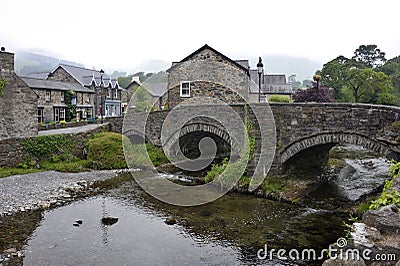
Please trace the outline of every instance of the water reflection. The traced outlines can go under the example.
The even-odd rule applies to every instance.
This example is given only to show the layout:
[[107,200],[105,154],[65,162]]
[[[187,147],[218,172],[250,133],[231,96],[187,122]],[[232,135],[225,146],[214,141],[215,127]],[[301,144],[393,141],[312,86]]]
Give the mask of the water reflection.
[[[212,264],[227,265],[257,264],[272,265],[291,265],[283,261],[259,261],[256,256],[257,250],[267,244],[271,248],[294,248],[311,247],[319,250],[336,240],[343,232],[342,223],[343,217],[334,216],[330,213],[300,208],[295,206],[244,195],[229,194],[211,204],[195,207],[177,207],[162,203],[145,194],[133,181],[117,189],[113,189],[105,195],[80,201],[61,208],[46,212],[43,220],[29,241],[24,262],[27,265],[66,264],[92,265],[96,264],[131,265],[153,264],[168,265],[208,265]],[[119,222],[111,226],[103,226],[100,221],[104,214],[119,217]],[[171,227],[164,223],[165,218],[173,216],[179,223]],[[83,220],[82,226],[77,227],[71,226],[76,219]]]

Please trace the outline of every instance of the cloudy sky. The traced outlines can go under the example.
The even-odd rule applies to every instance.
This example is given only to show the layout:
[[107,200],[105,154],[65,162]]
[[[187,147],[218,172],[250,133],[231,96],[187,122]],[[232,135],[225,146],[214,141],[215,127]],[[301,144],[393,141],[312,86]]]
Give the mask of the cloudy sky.
[[112,0],[70,0],[66,1],[42,0],[1,0],[0,9],[0,45],[11,51],[23,49],[81,63],[88,67],[103,68],[110,71],[115,69],[128,71],[144,64],[150,60],[160,60],[170,62],[180,60],[206,43],[233,59],[250,59],[252,64],[256,64],[257,56],[276,55],[287,55],[305,58],[322,64],[340,55],[351,57],[355,49],[362,44],[375,44],[386,53],[388,59],[400,54],[400,40],[398,16],[400,2],[388,0],[375,1],[369,0],[337,0],[333,1],[309,0],[277,0],[273,1],[259,0],[236,1],[214,0],[190,1],[168,0],[144,0],[134,1]]

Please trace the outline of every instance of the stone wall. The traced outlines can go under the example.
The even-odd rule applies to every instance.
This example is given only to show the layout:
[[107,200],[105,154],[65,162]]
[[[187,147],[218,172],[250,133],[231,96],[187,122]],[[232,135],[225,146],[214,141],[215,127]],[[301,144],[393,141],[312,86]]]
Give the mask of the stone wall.
[[[25,162],[28,158],[27,154],[23,152],[23,148],[22,143],[29,138],[11,138],[9,139],[0,140],[0,167],[13,166],[17,165],[17,164]],[[103,126],[90,131],[78,133],[79,134],[74,134],[74,138],[76,142],[75,149],[73,149],[73,154],[79,158],[83,158],[85,145],[88,139],[92,137],[95,134],[103,131],[107,131],[110,129],[108,123]]]
[[75,83],[79,84],[79,82],[74,79],[70,74],[61,67],[58,67],[53,73],[49,74],[48,78],[46,79],[52,80],[66,82]]
[[[273,168],[279,168],[293,157],[300,154],[307,149],[326,144],[348,143],[358,145],[376,151],[389,158],[400,159],[400,108],[396,107],[362,104],[328,103],[313,104],[301,103],[269,103],[274,116],[274,121],[267,117],[258,118],[265,124],[271,125],[273,121],[276,127],[276,147]],[[169,111],[165,110],[150,113],[146,123],[146,139],[157,145],[161,145],[160,137],[162,125]],[[250,134],[256,137],[256,159],[260,152],[261,133],[258,122],[253,112],[249,110],[249,121],[253,126]],[[122,119],[108,120],[112,125],[111,127],[113,131],[121,132],[122,124]],[[146,114],[138,113],[135,119],[131,119],[131,125],[143,123]],[[244,105],[236,104],[231,106],[244,119]],[[265,108],[266,104],[256,104],[254,108]],[[257,160],[250,164],[256,165]],[[268,131],[262,134],[268,136]],[[140,127],[136,130],[140,133]]]
[[2,97],[0,95],[0,140],[3,139],[34,136],[37,135],[37,105],[38,103],[37,96],[14,72],[14,54],[3,51],[0,51],[0,79],[5,79],[7,83],[4,88]]
[[[209,49],[204,49],[187,60],[173,65],[168,71],[169,75],[168,84],[168,88],[172,88],[179,87],[181,81],[188,81],[193,82],[200,81],[204,82],[206,81],[211,84],[218,84],[222,87],[235,91],[240,95],[246,99],[248,98],[249,77],[244,70],[225,58]],[[185,98],[181,98],[178,90],[168,91],[169,107],[172,108],[179,102],[185,100]]]

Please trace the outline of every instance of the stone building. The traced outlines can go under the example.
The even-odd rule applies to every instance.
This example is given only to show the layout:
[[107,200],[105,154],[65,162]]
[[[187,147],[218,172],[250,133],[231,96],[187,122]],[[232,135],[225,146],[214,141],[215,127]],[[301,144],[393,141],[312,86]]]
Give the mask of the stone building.
[[[74,115],[78,121],[88,119],[92,119],[94,115],[94,104],[95,92],[81,85],[74,82],[63,82],[38,78],[22,77],[22,79],[39,97],[37,109],[37,122],[40,123],[42,122],[47,123],[52,121],[57,122],[67,119],[67,109],[72,105],[76,107]],[[70,94],[70,97],[66,97],[66,94]]]
[[167,71],[169,75],[168,82],[168,92],[167,99],[169,108],[172,108],[187,99],[202,96],[198,99],[204,100],[204,96],[210,97],[211,102],[215,102],[218,99],[227,103],[238,103],[248,99],[250,75],[247,67],[243,66],[243,62],[234,61],[207,45],[203,46],[179,62],[174,63]]
[[4,89],[0,98],[0,140],[10,138],[29,137],[37,135],[37,127],[36,114],[38,101],[37,96],[22,79],[15,74],[14,69],[14,53],[6,52],[3,46],[0,51],[0,80],[5,80],[6,82]]
[[[273,95],[281,95],[288,96],[291,101],[293,92],[292,85],[287,83],[285,74],[264,74],[264,72],[261,76],[261,87],[260,96],[261,102],[266,102]],[[251,69],[250,74],[251,80],[255,82],[250,83],[249,98],[249,102],[253,103],[258,102],[259,96],[259,77],[257,69]]]
[[106,117],[119,116],[122,114],[121,109],[121,94],[123,90],[119,85],[117,79],[113,79],[102,71],[94,70],[68,65],[61,64],[48,75],[47,79],[50,80],[73,83],[78,84],[95,92],[94,102],[94,116],[99,117],[101,114]]

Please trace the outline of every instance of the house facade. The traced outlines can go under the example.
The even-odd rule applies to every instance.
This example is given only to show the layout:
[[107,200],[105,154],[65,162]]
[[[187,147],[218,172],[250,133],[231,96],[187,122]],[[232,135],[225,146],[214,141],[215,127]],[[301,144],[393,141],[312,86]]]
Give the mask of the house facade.
[[73,116],[79,121],[81,120],[92,119],[94,116],[94,104],[95,92],[74,82],[63,82],[38,78],[22,77],[22,79],[39,97],[37,109],[37,123],[47,123],[52,121],[57,122],[68,119],[68,112],[73,112]]
[[93,91],[95,95],[93,102],[94,106],[94,112],[93,116],[97,117],[101,116],[106,117],[121,116],[121,99],[123,90],[119,85],[117,79],[113,79],[102,71],[94,70],[73,66],[60,64],[59,66],[48,75],[47,79],[49,80],[73,83],[78,84]]
[[[227,103],[238,103],[243,102],[248,99],[249,83],[250,80],[249,69],[237,62],[232,60],[226,56],[207,45],[205,45],[180,61],[174,64],[167,71],[168,75],[168,90],[167,99],[168,107],[172,108],[184,101],[188,99],[199,99],[200,103],[206,103],[208,98],[211,103],[215,103],[217,99]],[[203,97],[196,98],[198,95]]]
[[29,137],[36,136],[38,131],[37,128],[36,111],[37,113],[38,97],[32,89],[14,72],[14,54],[6,51],[3,46],[0,50],[0,79],[6,82],[0,97],[0,140],[11,138]]
[[254,103],[259,102],[259,92],[260,94],[260,102],[266,102],[271,96],[276,95],[281,95],[288,96],[291,101],[292,97],[293,91],[292,85],[287,83],[285,74],[266,74],[262,73],[261,78],[261,90],[259,90],[259,75],[256,69],[250,69],[250,76],[252,81],[249,88],[249,102]]

